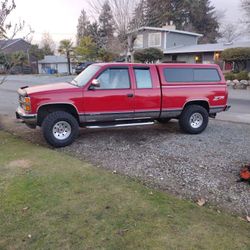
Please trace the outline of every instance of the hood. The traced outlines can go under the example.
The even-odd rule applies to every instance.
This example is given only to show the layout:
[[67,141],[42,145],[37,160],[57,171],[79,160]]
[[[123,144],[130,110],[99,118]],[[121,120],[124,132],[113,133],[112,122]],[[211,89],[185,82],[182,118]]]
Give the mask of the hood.
[[78,88],[78,87],[73,85],[66,82],[61,82],[63,83],[56,83],[41,85],[24,88],[28,95],[29,95],[37,93],[45,92],[56,91],[64,91]]

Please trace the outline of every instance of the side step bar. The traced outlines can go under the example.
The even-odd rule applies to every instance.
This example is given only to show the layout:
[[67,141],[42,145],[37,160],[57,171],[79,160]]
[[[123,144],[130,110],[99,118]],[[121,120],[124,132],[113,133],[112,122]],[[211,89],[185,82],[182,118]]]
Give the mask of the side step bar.
[[114,128],[127,127],[136,126],[151,125],[156,124],[152,121],[148,122],[134,123],[132,123],[119,124],[115,124],[99,125],[90,125],[84,127],[86,128],[94,129],[105,128]]

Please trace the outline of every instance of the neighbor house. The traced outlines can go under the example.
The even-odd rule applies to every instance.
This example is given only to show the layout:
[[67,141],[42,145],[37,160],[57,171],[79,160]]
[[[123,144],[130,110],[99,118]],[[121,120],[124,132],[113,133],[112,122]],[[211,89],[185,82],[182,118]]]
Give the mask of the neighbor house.
[[[21,38],[17,39],[12,39],[4,40],[0,40],[0,52],[6,55],[8,54],[12,54],[20,51],[27,55],[28,64],[24,66],[21,70],[19,67],[15,67],[12,69],[13,73],[37,73],[37,59],[33,56],[31,55],[30,50],[32,45],[28,42]],[[20,72],[20,71],[24,71],[25,72]],[[2,68],[3,70],[3,66],[2,64]]]
[[[39,74],[56,74],[54,73],[63,74],[68,74],[68,64],[66,56],[60,56],[48,55],[42,60],[38,61],[38,64]],[[72,62],[70,67],[71,73],[73,73],[75,64],[73,63]]]
[[[222,69],[227,70],[232,70],[232,64],[221,61],[221,54],[224,50],[228,48],[245,47],[250,47],[250,41],[242,42],[225,43],[203,44],[199,44],[199,38],[203,36],[202,34],[177,30],[174,25],[167,25],[161,28],[153,27],[142,27],[136,30],[130,32],[128,38],[130,42],[133,37],[136,37],[133,48],[135,50],[147,48],[152,47],[158,48],[162,50],[164,54],[164,59],[161,61],[171,63],[175,62],[188,63],[218,63]],[[250,70],[250,62],[248,62],[247,68]]]

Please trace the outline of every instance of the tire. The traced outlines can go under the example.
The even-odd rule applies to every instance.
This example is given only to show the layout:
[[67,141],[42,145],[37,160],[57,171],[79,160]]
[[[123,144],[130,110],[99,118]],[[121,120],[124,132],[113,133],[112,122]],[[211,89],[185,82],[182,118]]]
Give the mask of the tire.
[[185,132],[191,134],[198,134],[204,131],[208,125],[209,117],[207,110],[203,107],[198,105],[190,105],[184,109],[180,117],[179,122],[180,128]]
[[45,118],[42,124],[42,127],[43,135],[48,144],[56,148],[68,146],[68,145],[72,144],[78,135],[79,129],[79,125],[75,117],[68,113],[63,111],[58,111],[51,113],[47,116]]
[[158,122],[162,124],[164,124],[168,123],[171,119],[172,118],[164,118],[160,119],[157,119]]

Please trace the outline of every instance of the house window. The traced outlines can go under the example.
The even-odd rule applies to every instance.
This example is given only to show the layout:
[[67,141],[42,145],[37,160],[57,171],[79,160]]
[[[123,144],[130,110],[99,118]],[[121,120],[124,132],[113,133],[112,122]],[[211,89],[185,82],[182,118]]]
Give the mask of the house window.
[[161,33],[149,33],[149,43],[148,41],[149,47],[160,47],[161,45]]
[[143,48],[143,35],[137,35],[137,37],[134,43],[134,47],[137,48]]

